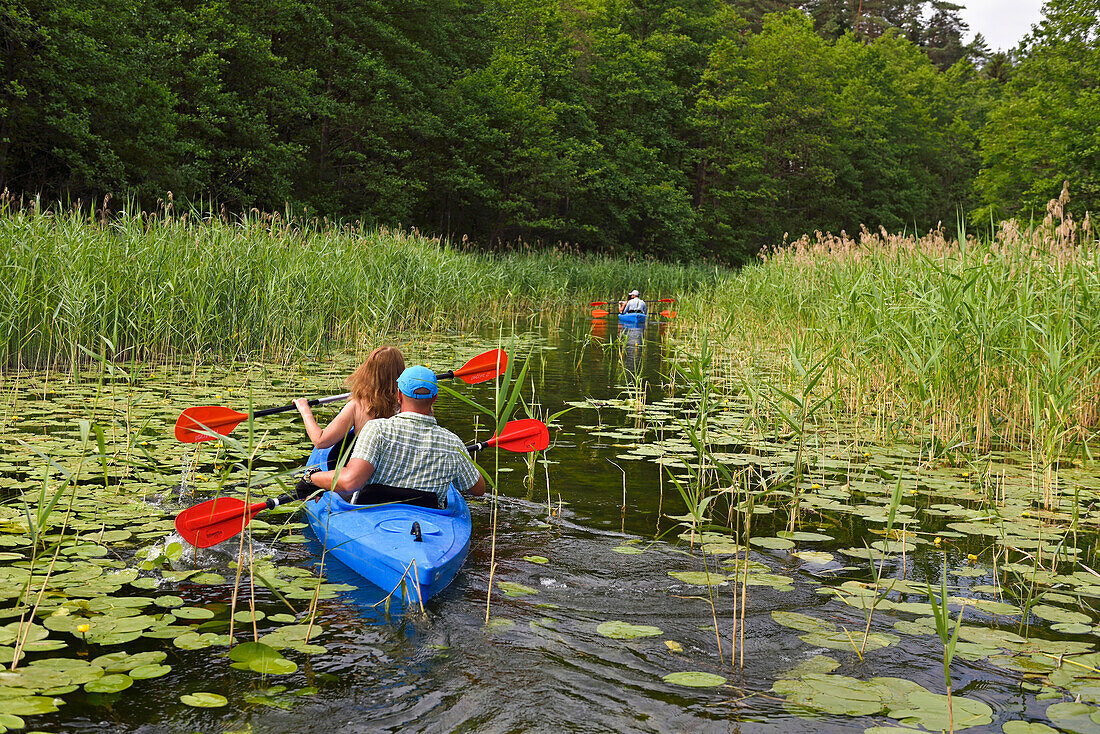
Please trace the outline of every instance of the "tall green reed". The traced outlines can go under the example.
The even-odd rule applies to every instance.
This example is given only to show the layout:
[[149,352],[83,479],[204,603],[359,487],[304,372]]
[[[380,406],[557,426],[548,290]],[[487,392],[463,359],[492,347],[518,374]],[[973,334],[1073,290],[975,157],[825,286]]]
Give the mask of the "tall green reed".
[[462,251],[442,241],[399,230],[285,220],[277,215],[245,214],[229,222],[166,209],[156,216],[125,210],[104,220],[79,210],[43,210],[34,205],[17,209],[11,201],[0,201],[0,346],[0,367],[75,364],[85,357],[79,349],[109,338],[118,355],[160,358],[293,358],[310,355],[330,344],[344,347],[357,344],[364,336],[414,328],[443,329],[498,320],[504,313],[528,313],[552,306],[574,305],[611,284],[633,282],[653,292],[676,292],[714,280],[714,270],[651,263],[641,270],[630,260],[568,254],[553,250],[481,254]]

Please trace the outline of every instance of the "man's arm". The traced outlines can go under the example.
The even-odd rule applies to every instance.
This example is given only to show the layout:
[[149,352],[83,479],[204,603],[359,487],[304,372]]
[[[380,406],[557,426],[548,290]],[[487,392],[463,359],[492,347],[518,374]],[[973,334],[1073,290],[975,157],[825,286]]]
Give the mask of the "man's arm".
[[[368,483],[375,470],[374,466],[365,460],[357,458],[351,458],[345,467],[339,471],[338,477],[336,471],[326,471],[314,473],[311,478],[312,483],[323,489],[331,489],[335,491],[345,499]],[[335,478],[335,487],[333,483]]]
[[477,482],[467,490],[470,495],[475,496],[482,496],[486,490],[486,482],[484,476],[479,476]]

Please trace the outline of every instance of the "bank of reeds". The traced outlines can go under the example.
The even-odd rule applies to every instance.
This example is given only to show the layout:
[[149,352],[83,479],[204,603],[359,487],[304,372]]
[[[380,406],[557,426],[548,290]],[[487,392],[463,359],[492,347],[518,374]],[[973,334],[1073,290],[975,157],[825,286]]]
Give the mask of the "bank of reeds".
[[940,448],[961,444],[980,451],[1001,443],[1030,448],[1049,459],[1086,446],[1100,427],[1100,245],[1090,220],[1076,224],[1065,210],[1066,194],[1050,203],[1045,220],[1031,227],[1008,221],[986,236],[947,240],[941,230],[921,237],[863,231],[856,237],[817,234],[761,254],[760,261],[721,281],[708,299],[686,300],[680,319],[698,319],[704,331],[723,333],[722,343],[758,370],[771,358],[784,373],[782,345],[810,340],[821,350],[836,349],[820,386],[823,392],[836,391],[836,412],[863,417],[890,431],[921,435]]
[[79,210],[47,210],[0,201],[0,369],[80,363],[88,350],[124,358],[293,358],[328,346],[351,347],[394,330],[459,328],[500,321],[512,315],[590,300],[591,294],[637,287],[653,293],[674,293],[715,280],[715,270],[570,254],[551,249],[480,255],[411,232],[315,222],[297,222],[255,213],[227,220],[173,214],[170,208],[155,216],[126,211],[106,217]]

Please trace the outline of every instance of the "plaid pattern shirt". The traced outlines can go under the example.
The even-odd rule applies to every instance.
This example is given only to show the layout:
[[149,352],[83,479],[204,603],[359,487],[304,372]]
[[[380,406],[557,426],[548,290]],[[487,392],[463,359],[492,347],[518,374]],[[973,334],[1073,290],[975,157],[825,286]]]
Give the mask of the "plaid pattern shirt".
[[368,420],[356,440],[351,457],[366,460],[375,468],[369,483],[436,493],[440,507],[445,508],[449,484],[453,483],[461,491],[468,490],[479,480],[480,474],[461,440],[452,432],[439,426],[434,417],[411,412],[401,412],[391,418]]

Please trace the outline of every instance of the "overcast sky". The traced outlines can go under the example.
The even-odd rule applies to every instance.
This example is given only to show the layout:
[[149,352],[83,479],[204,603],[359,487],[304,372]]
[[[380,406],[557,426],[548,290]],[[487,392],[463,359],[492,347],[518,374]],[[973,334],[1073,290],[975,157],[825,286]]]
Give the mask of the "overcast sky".
[[965,7],[961,14],[970,27],[970,35],[967,40],[977,33],[981,33],[992,50],[1008,50],[1014,48],[1017,44],[1030,30],[1031,26],[1041,19],[1042,0],[956,0]]

